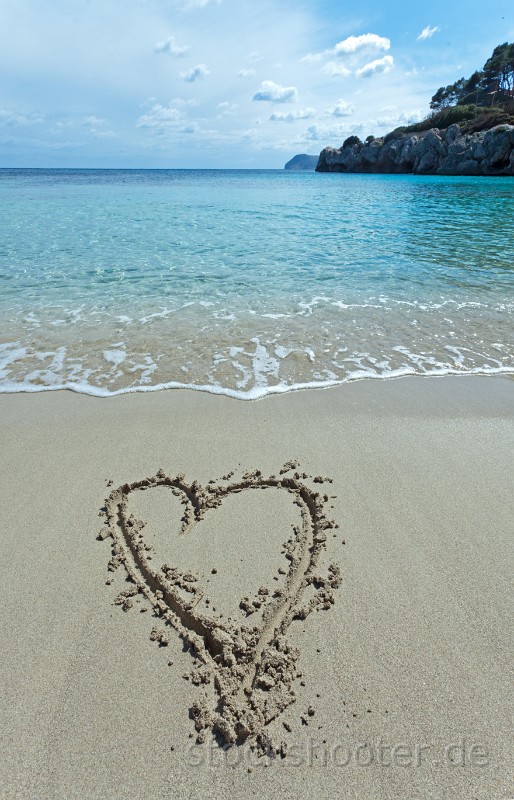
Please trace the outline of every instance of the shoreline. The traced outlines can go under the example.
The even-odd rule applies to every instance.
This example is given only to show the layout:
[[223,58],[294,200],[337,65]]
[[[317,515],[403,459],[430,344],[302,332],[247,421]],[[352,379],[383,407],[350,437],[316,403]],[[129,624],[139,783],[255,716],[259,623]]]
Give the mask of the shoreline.
[[[361,380],[319,391],[295,391],[251,404],[192,390],[127,394],[95,402],[88,396],[66,391],[0,394],[3,485],[6,499],[0,550],[0,580],[3,592],[0,724],[4,743],[0,775],[5,798],[120,798],[197,796],[214,798],[283,795],[286,775],[291,798],[322,792],[328,798],[344,796],[383,800],[401,797],[462,800],[509,796],[511,755],[510,718],[506,688],[510,670],[509,567],[513,517],[514,383],[510,377],[461,376],[435,380],[413,376],[392,380]],[[286,745],[287,757],[255,759],[247,743],[226,752],[211,737],[198,746],[190,709],[207,688],[191,681],[193,659],[172,627],[166,643],[152,639],[152,628],[161,625],[145,599],[137,597],[126,612],[114,601],[128,586],[123,568],[109,572],[110,540],[98,541],[106,497],[117,487],[153,476],[161,467],[167,475],[184,474],[186,483],[219,484],[234,470],[234,482],[248,469],[275,476],[291,459],[299,461],[298,471],[332,479],[323,487],[304,478],[313,489],[326,493],[337,528],[328,532],[318,568],[323,576],[331,562],[340,566],[342,581],[329,608],[292,622],[285,637],[298,652],[298,673],[291,684],[296,697],[269,726],[273,739]],[[257,587],[280,588],[281,546],[298,519],[295,505],[272,490],[234,493],[185,536],[179,534],[182,510],[156,489],[135,500],[134,514],[149,523],[144,534],[162,558],[199,574],[212,606],[245,624],[237,598],[254,595]]]
[[389,375],[366,375],[339,380],[285,385],[281,384],[263,387],[259,386],[245,392],[214,385],[201,385],[180,383],[173,381],[164,384],[132,386],[110,392],[99,387],[88,386],[88,390],[84,389],[81,384],[70,383],[56,386],[32,385],[22,388],[23,384],[18,384],[14,387],[0,389],[0,397],[7,395],[30,395],[51,392],[68,392],[98,399],[105,399],[129,395],[148,394],[175,391],[197,392],[244,401],[262,400],[268,397],[308,391],[329,390],[358,383],[379,383],[409,379],[421,380],[446,378],[487,379],[492,378],[514,380],[514,368],[502,367],[486,371],[473,371],[465,372],[449,370],[424,374],[403,372]]

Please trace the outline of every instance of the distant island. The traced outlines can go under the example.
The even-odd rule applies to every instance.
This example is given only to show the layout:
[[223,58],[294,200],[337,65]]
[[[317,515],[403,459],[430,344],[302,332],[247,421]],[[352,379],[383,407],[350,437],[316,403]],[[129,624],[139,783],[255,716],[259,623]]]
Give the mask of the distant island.
[[307,170],[314,171],[318,163],[318,155],[297,154],[285,164],[284,169],[294,171]]
[[356,136],[349,136],[340,148],[327,147],[321,152],[316,168],[318,172],[381,173],[401,173],[459,175],[514,175],[514,43],[505,43],[496,47],[482,69],[476,71],[468,78],[461,78],[453,84],[438,89],[430,101],[431,113],[421,122],[397,128],[383,137],[370,136],[363,142]]

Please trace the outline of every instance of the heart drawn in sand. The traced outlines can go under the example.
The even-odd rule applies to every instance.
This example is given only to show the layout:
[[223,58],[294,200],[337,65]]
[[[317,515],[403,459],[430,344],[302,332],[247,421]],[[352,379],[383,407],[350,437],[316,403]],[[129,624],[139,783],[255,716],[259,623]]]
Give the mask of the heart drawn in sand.
[[[318,573],[317,564],[326,542],[326,530],[336,526],[324,513],[328,497],[305,484],[306,473],[287,476],[298,464],[289,461],[277,476],[264,477],[258,470],[244,474],[240,480],[223,485],[187,483],[183,475],[169,477],[160,469],[155,476],[123,485],[110,493],[105,506],[106,526],[98,535],[99,540],[112,536],[113,544],[109,570],[124,566],[131,587],[119,595],[115,602],[127,609],[136,595],[141,594],[150,602],[156,616],[176,630],[193,652],[197,666],[191,677],[193,684],[214,688],[214,697],[206,695],[193,704],[192,713],[200,743],[209,728],[226,743],[242,742],[253,736],[259,747],[270,746],[265,727],[296,699],[293,686],[297,673],[298,650],[287,642],[286,633],[293,620],[306,618],[311,611],[330,608],[334,601],[334,591],[340,584],[340,569],[332,563],[323,577]],[[205,595],[196,577],[169,564],[157,569],[150,563],[149,552],[153,549],[144,541],[143,530],[145,523],[131,515],[129,507],[131,493],[165,486],[180,498],[185,508],[181,523],[181,533],[187,532],[208,513],[214,511],[229,495],[259,489],[276,489],[288,492],[301,514],[301,523],[283,546],[289,565],[282,588],[273,590],[261,586],[255,601],[243,597],[239,606],[250,616],[257,608],[263,611],[260,624],[235,625],[198,608],[198,597]],[[169,639],[166,629],[153,628],[151,638],[166,644]],[[320,483],[327,479],[316,477],[313,482]]]

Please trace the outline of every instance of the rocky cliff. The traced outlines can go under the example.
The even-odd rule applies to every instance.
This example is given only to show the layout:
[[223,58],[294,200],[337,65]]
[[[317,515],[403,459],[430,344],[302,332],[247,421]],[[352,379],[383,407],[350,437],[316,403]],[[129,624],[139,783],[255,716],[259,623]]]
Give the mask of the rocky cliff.
[[315,171],[318,161],[318,156],[305,154],[300,154],[295,156],[285,164],[284,168],[285,170],[300,171],[306,170]]
[[514,125],[498,125],[488,130],[471,133],[463,133],[459,125],[455,124],[444,130],[434,129],[412,134],[390,134],[383,138],[368,138],[364,144],[355,136],[349,137],[339,149],[328,147],[321,152],[316,168],[318,172],[380,173],[402,173],[456,175],[514,175]]

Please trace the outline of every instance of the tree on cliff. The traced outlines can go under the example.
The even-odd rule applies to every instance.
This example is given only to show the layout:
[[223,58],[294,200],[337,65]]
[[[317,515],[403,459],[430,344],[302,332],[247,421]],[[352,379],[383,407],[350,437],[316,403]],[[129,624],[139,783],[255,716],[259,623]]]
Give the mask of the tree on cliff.
[[484,66],[483,71],[483,86],[491,92],[511,93],[514,88],[514,43],[505,43],[496,47]]
[[473,103],[479,106],[491,105],[512,100],[514,93],[514,43],[505,42],[495,48],[492,54],[485,64],[482,70],[475,71],[468,79],[462,78],[452,84],[438,89],[431,99],[430,108],[435,111],[440,111],[446,108],[459,104]]

